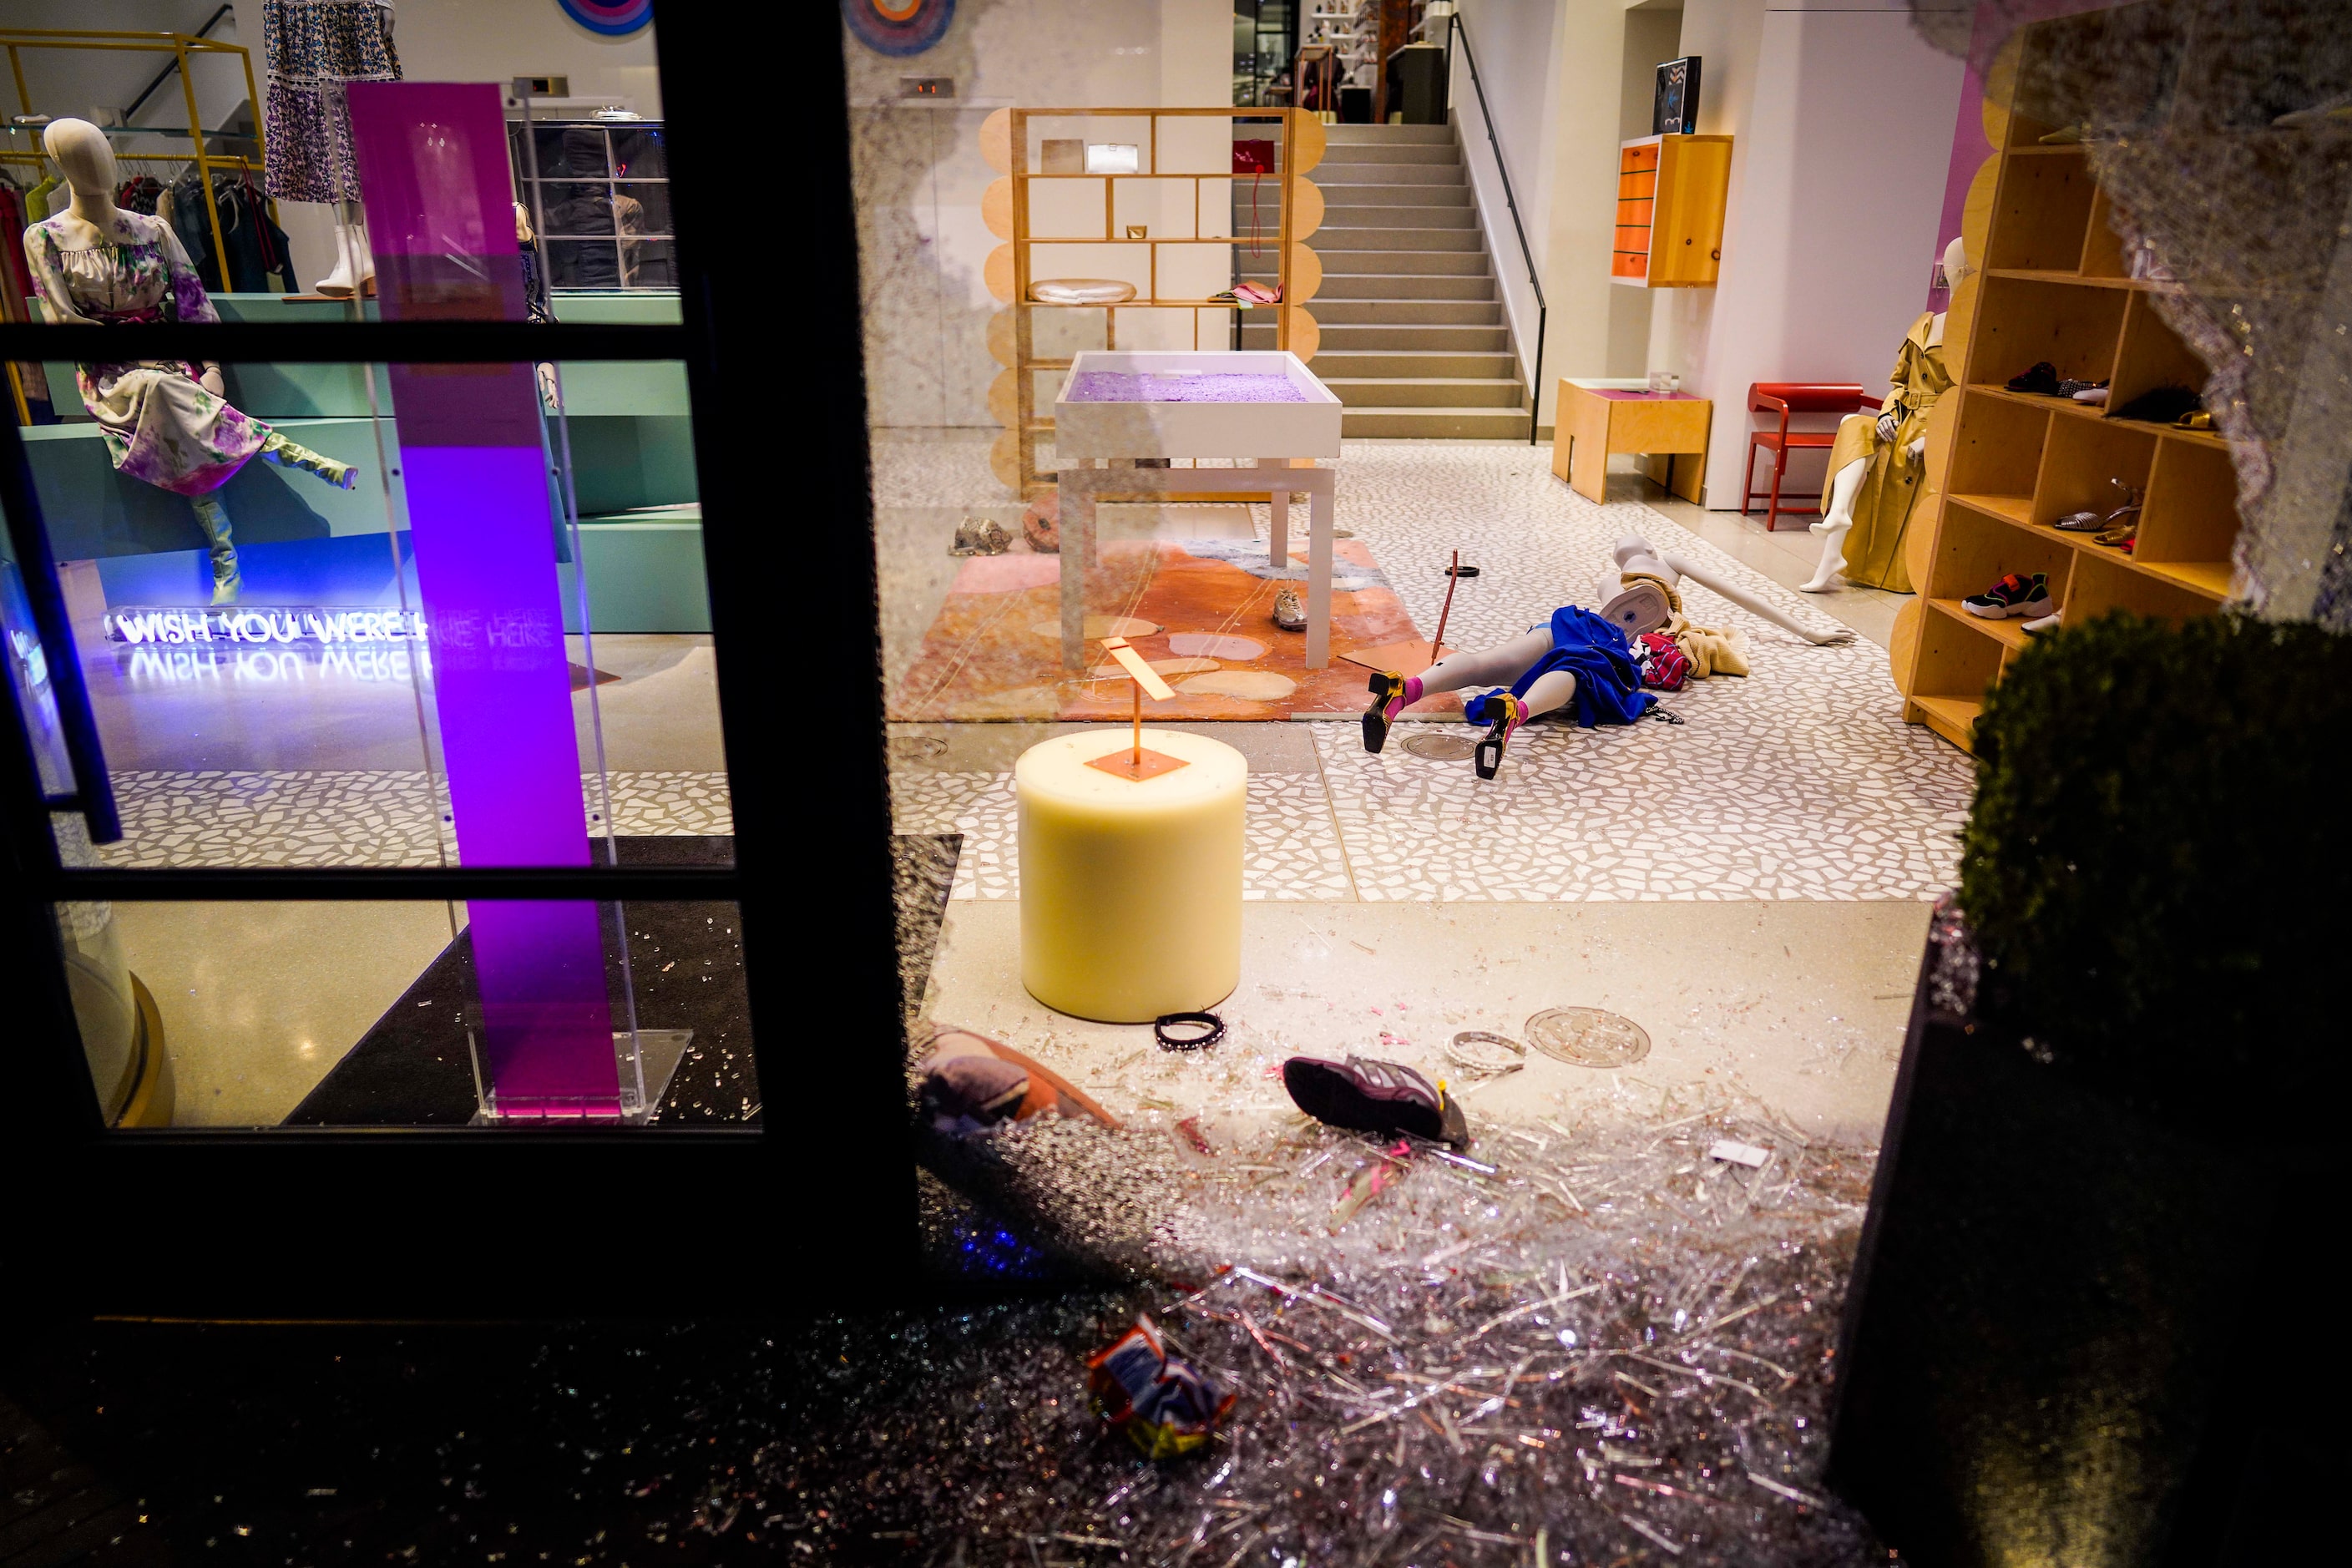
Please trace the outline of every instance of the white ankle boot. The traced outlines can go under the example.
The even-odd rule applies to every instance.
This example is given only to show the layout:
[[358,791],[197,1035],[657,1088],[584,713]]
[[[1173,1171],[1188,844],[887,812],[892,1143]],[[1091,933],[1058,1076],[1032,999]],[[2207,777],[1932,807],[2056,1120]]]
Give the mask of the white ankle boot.
[[337,261],[334,269],[314,286],[316,293],[331,298],[348,298],[356,293],[364,296],[374,294],[374,272],[363,222],[337,220],[335,234]]

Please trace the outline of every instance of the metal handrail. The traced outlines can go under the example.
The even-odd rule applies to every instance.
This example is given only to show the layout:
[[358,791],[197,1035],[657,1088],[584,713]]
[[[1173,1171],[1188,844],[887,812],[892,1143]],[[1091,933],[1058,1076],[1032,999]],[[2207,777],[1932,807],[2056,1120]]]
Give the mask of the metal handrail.
[[1476,67],[1468,34],[1458,10],[1450,16],[1448,50],[1454,37],[1460,37],[1464,59],[1468,66],[1490,145],[1493,149],[1507,203],[1538,308],[1538,321],[1530,385],[1530,446],[1536,445],[1541,399],[1541,373],[1548,318],[1548,308],[1532,253],[1517,205],[1506,162]]

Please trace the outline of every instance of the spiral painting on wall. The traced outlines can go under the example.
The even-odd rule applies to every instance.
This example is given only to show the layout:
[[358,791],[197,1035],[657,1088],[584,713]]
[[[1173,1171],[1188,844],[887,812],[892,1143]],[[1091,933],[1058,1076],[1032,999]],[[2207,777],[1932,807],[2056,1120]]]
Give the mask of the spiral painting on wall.
[[652,0],[558,0],[564,13],[576,23],[596,33],[617,37],[635,32],[645,27],[651,20]]
[[953,18],[954,0],[843,0],[843,12],[848,28],[858,40],[874,50],[893,57],[912,56],[931,48],[943,36]]

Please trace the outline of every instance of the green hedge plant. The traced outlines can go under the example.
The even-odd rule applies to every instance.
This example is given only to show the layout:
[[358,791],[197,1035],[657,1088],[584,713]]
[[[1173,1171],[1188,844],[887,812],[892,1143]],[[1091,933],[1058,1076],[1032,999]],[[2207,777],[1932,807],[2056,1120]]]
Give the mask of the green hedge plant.
[[2175,625],[2116,613],[2034,641],[1991,694],[1976,731],[1979,781],[1965,836],[1959,900],[1986,963],[1979,1012],[2023,1037],[2037,1058],[2169,1120],[2252,1131],[2283,1112],[2352,1116],[2342,1096],[2352,1037],[2345,997],[2352,978],[2352,640],[2306,624],[2273,624],[2231,614]]

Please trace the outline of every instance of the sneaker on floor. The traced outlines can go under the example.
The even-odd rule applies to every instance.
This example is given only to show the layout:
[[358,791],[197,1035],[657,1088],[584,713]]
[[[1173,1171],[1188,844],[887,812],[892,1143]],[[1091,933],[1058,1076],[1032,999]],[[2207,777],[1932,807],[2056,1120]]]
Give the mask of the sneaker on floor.
[[1276,593],[1270,618],[1277,628],[1290,632],[1304,631],[1307,626],[1307,616],[1297,591],[1286,585]]
[[2053,608],[2044,574],[2039,573],[2027,576],[2012,572],[1983,593],[1963,599],[1963,607],[1969,614],[1981,618],[2000,619],[2049,616]]
[[1285,1087],[1300,1109],[1328,1125],[1360,1131],[1400,1132],[1463,1148],[1471,1142],[1459,1103],[1414,1070],[1397,1063],[1349,1056],[1343,1064],[1307,1057],[1292,1057],[1282,1065]]

